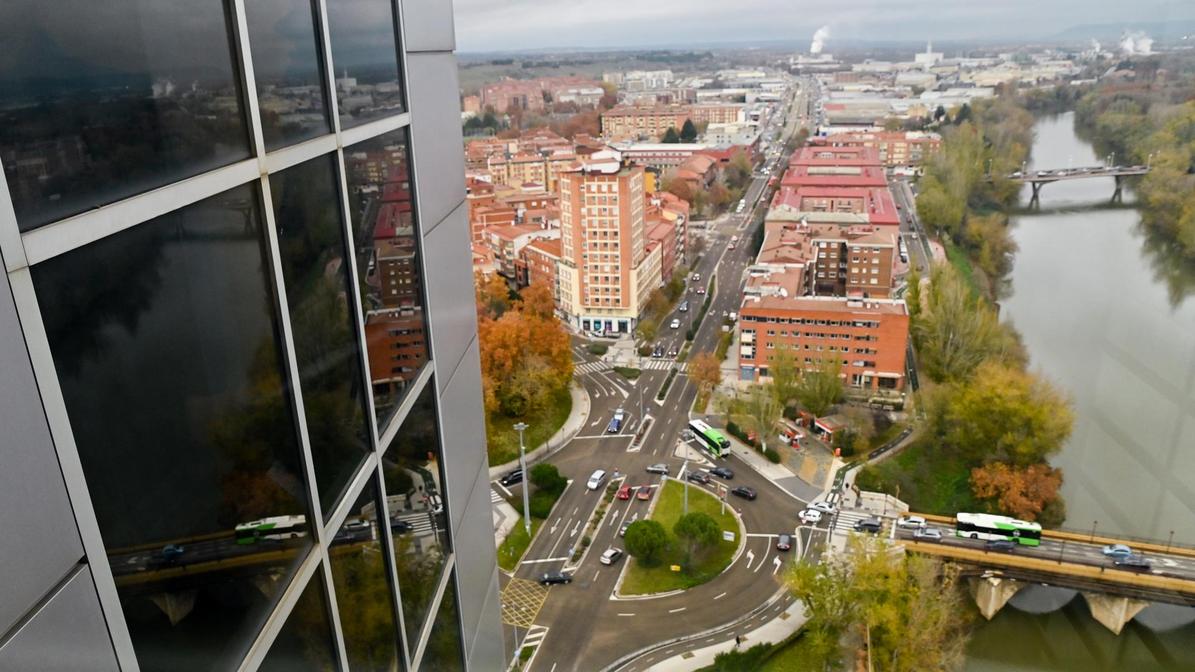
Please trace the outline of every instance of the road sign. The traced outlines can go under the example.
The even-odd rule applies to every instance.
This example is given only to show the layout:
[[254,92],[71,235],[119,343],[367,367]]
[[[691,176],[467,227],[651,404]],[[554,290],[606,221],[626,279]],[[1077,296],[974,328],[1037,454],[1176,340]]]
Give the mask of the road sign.
[[723,533],[723,540],[730,542],[735,541],[736,536],[734,531],[724,530]]

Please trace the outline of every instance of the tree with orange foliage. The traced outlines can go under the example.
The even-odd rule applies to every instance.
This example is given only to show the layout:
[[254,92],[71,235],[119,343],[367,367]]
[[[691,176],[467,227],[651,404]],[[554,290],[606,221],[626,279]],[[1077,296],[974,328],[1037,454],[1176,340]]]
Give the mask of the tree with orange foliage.
[[1051,467],[1045,463],[1037,463],[1022,468],[1014,467],[1002,462],[994,462],[971,470],[971,487],[976,498],[991,501],[1000,512],[1025,520],[1035,520],[1052,503],[1058,499],[1058,491],[1062,482],[1062,473],[1060,469]]
[[480,273],[475,273],[475,286],[477,309],[479,320],[484,318],[497,319],[510,308],[509,290],[505,280],[497,274],[492,274],[487,277]]
[[702,393],[710,393],[721,381],[721,366],[719,361],[713,353],[703,352],[694,356],[689,362],[688,373],[689,377]]
[[544,311],[551,305],[550,298],[545,302],[541,291],[537,289],[530,292],[532,303],[528,304],[526,299],[497,319],[484,319],[479,322],[480,356],[487,411],[500,411],[511,416],[520,416],[544,403],[548,398],[567,387],[572,378],[573,364],[569,337],[562,324]]
[[542,319],[554,319],[555,303],[552,290],[546,282],[536,282],[520,291],[521,303],[521,309],[525,314]]

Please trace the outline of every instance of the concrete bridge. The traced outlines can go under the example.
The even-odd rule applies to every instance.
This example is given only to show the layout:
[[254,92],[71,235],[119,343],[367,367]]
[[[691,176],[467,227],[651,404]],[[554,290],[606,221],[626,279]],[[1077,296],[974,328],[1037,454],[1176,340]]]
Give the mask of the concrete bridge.
[[[1153,604],[1168,604],[1195,608],[1195,548],[1128,540],[1070,532],[1043,530],[1040,547],[1018,546],[1012,551],[987,550],[981,542],[950,536],[948,529],[940,543],[915,540],[910,532],[898,530],[894,539],[909,551],[941,557],[962,567],[960,575],[968,579],[972,595],[985,618],[991,619],[1010,599],[1027,586],[1044,585],[1083,594],[1094,618],[1117,634],[1128,622]],[[1102,554],[1102,546],[1119,543],[1127,545],[1153,563],[1148,571],[1121,569]],[[932,524],[953,528],[953,518],[921,514]]]
[[1018,171],[1010,174],[1006,177],[1015,182],[1031,184],[1032,190],[1031,204],[1036,204],[1039,200],[1040,190],[1044,184],[1058,181],[1104,177],[1113,177],[1115,181],[1115,188],[1112,199],[1115,203],[1121,199],[1122,178],[1144,175],[1150,171],[1150,165],[1118,165],[1114,166],[1100,165],[1073,168],[1024,171]]

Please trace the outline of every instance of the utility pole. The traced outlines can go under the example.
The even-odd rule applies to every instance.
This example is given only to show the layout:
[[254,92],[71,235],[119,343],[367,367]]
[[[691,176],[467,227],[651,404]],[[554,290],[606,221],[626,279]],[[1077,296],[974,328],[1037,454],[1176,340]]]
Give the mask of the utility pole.
[[513,428],[519,433],[520,465],[523,476],[522,488],[525,530],[530,540],[531,535],[531,525],[529,507],[529,473],[527,469],[525,454],[524,437],[524,432],[528,427],[527,423],[521,422],[513,424]]

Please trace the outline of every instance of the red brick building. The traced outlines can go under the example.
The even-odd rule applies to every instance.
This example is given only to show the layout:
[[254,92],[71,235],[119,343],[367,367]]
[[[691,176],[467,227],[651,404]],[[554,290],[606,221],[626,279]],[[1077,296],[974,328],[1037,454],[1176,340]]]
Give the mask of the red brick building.
[[526,245],[521,252],[527,285],[546,283],[552,290],[553,298],[559,308],[560,290],[557,269],[561,253],[561,241],[557,239],[537,239]]
[[843,133],[817,139],[815,143],[835,147],[851,148],[858,147],[870,148],[877,151],[880,162],[887,167],[919,165],[941,150],[941,137],[938,133],[915,131],[868,131]]

